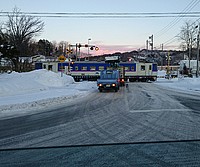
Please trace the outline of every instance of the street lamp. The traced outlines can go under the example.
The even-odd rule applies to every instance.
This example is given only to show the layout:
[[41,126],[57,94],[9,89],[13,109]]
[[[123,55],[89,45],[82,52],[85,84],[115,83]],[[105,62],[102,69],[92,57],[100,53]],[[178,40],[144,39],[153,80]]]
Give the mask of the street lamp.
[[90,37],[88,40],[88,62],[89,60],[89,42],[91,39]]

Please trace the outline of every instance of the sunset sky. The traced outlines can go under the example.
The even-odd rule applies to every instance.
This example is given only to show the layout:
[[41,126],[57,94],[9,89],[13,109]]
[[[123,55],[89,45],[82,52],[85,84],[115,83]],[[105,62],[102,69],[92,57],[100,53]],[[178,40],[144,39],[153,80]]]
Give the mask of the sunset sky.
[[[97,46],[101,49],[97,53],[93,50],[91,54],[95,54],[111,53],[119,51],[121,52],[133,50],[142,49],[146,47],[146,42],[152,34],[154,37],[154,47],[159,49],[161,44],[164,44],[164,49],[170,48],[179,50],[180,42],[175,38],[174,42],[169,41],[180,32],[181,27],[187,21],[195,22],[199,18],[197,17],[189,18],[167,17],[127,18],[101,18],[92,17],[94,18],[67,17],[41,17],[45,24],[45,28],[41,35],[36,38],[37,40],[42,39],[46,39],[50,41],[65,41],[72,44],[80,43],[83,44],[87,44],[89,39],[91,39],[89,43]],[[32,12],[41,13],[40,15],[44,16],[44,13],[53,13],[52,15],[59,16],[54,13],[92,13],[94,14],[101,13],[160,13],[185,12],[183,13],[192,12],[197,12],[200,8],[199,0],[144,0],[70,0],[1,0],[0,12],[11,12],[15,6],[23,12]],[[0,17],[0,22],[6,18],[4,17]]]

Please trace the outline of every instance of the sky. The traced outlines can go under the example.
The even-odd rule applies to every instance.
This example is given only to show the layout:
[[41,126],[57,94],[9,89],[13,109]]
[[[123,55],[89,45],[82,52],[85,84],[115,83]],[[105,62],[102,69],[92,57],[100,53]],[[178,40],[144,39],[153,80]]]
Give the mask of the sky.
[[[46,39],[50,41],[65,41],[73,45],[77,43],[86,44],[88,43],[99,47],[100,49],[98,52],[94,51],[90,51],[90,54],[102,54],[111,53],[119,51],[121,52],[142,49],[146,48],[146,41],[149,40],[149,36],[153,35],[153,39],[154,47],[158,49],[160,48],[161,44],[164,44],[164,49],[170,48],[171,49],[180,49],[180,42],[176,38],[174,42],[167,44],[174,37],[179,33],[181,28],[187,20],[188,21],[194,22],[199,18],[178,18],[174,17],[150,18],[50,18],[42,17],[41,20],[43,20],[45,24],[44,30],[40,36],[36,37],[36,40],[42,39]],[[199,11],[200,7],[200,0],[150,0],[152,1],[144,0],[83,0],[78,0],[74,1],[70,0],[26,0],[1,0],[0,11],[6,12],[8,11],[12,11],[15,6],[23,12],[51,12],[56,13],[60,12],[69,13],[129,13],[174,12],[192,12]],[[84,48],[82,48],[83,51],[88,51]],[[0,17],[0,22],[4,18]]]

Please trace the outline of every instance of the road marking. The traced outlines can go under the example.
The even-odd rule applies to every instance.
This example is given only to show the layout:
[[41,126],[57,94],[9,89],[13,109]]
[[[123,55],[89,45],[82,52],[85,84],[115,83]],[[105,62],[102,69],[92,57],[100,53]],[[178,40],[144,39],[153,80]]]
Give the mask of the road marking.
[[138,112],[165,112],[169,111],[173,112],[182,111],[180,112],[187,111],[193,111],[189,109],[152,109],[150,110],[131,110],[129,111],[133,113]]

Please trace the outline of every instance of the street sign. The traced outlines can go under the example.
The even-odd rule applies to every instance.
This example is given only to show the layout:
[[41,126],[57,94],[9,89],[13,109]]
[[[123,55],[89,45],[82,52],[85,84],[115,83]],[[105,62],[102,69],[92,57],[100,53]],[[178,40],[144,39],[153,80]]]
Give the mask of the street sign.
[[66,59],[67,58],[63,55],[62,55],[58,57],[58,59],[60,62],[64,62]]

